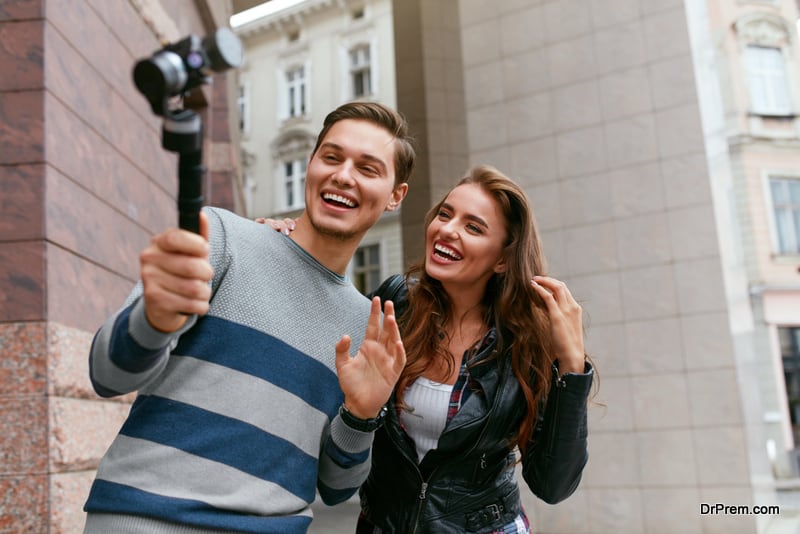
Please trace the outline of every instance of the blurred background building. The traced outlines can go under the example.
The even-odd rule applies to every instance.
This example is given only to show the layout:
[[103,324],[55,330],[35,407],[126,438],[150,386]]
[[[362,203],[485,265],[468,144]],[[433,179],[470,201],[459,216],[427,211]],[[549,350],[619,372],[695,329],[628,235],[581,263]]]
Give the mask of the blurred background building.
[[[355,283],[365,289],[419,257],[424,213],[473,163],[491,163],[522,183],[534,204],[552,274],[566,281],[586,310],[587,346],[600,371],[600,392],[590,412],[590,460],[578,492],[562,504],[549,507],[525,490],[524,499],[537,533],[799,533],[800,529],[800,59],[795,0],[271,0],[259,15],[255,1],[124,0],[0,0],[0,349],[0,532],[81,532],[83,503],[97,462],[121,424],[131,399],[99,400],[88,386],[86,360],[93,331],[118,307],[138,276],[137,256],[150,235],[175,222],[175,158],[160,148],[160,125],[130,81],[133,61],[188,33],[205,34],[232,21],[247,50],[244,67],[220,76],[193,98],[206,123],[207,201],[248,216],[293,216],[301,208],[304,162],[325,114],[343,101],[368,98],[393,105],[406,115],[419,142],[420,161],[400,214],[388,216],[367,236],[350,272]],[[313,532],[352,532],[356,502],[334,508],[318,507]],[[763,514],[705,514],[701,505],[780,506]]]
[[[328,0],[276,0],[235,15],[231,22],[247,49],[246,63],[239,71],[239,98],[241,145],[247,216],[252,217],[268,216],[278,218],[297,216],[304,206],[305,167],[325,116],[342,103],[354,100],[379,101],[396,109],[393,19],[391,0],[332,2]],[[374,290],[387,275],[403,270],[400,218],[399,212],[386,213],[368,233],[356,253],[348,274],[362,293]]]

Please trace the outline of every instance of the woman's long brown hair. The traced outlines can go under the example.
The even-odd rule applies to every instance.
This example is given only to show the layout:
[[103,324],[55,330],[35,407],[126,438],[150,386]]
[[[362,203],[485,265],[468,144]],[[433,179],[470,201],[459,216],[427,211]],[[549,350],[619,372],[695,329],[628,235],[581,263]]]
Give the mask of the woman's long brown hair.
[[[551,368],[553,360],[550,323],[545,304],[531,285],[533,275],[546,275],[546,266],[532,209],[525,193],[515,182],[491,166],[475,166],[456,185],[474,184],[489,194],[498,204],[505,219],[507,235],[504,251],[507,267],[506,272],[494,274],[487,284],[483,300],[486,324],[495,326],[498,334],[497,349],[492,356],[499,366],[509,361],[526,400],[527,410],[517,433],[510,438],[510,448],[518,446],[523,454],[534,432],[540,402],[548,393],[552,378]],[[396,387],[398,404],[402,407],[405,389],[419,377],[438,359],[443,359],[451,372],[460,365],[462,355],[451,355],[447,338],[440,337],[451,317],[451,302],[440,283],[425,273],[424,260],[410,268],[406,275],[419,281],[409,289],[409,305],[402,321],[407,363]],[[446,196],[426,214],[425,225],[426,229],[439,212]]]

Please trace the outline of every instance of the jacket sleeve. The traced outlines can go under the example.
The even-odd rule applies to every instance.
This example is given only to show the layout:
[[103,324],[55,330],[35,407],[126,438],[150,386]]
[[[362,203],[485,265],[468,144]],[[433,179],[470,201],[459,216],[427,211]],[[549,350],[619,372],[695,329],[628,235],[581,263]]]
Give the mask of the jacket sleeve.
[[523,477],[529,487],[537,497],[550,504],[555,504],[567,498],[576,490],[581,479],[583,469],[588,460],[587,439],[587,401],[593,378],[593,369],[587,361],[584,374],[567,373],[559,379],[557,369],[554,368],[554,380],[544,408],[537,424],[533,439],[529,445],[523,458]]

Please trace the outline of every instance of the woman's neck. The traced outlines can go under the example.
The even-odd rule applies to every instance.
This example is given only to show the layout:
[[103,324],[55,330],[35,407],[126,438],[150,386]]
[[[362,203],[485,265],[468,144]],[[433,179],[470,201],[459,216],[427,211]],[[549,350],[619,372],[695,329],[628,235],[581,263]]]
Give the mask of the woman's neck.
[[452,287],[444,286],[443,288],[447,294],[451,307],[449,316],[445,322],[446,325],[470,324],[476,322],[483,322],[483,314],[484,312],[482,304],[485,290],[485,286],[473,286],[469,287]]

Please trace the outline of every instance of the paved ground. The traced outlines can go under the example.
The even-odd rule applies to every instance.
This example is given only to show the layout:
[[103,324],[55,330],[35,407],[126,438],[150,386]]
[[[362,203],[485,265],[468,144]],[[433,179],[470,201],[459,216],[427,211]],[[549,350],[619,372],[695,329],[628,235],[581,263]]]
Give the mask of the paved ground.
[[312,507],[314,514],[314,519],[308,532],[310,534],[354,534],[357,517],[360,509],[356,496],[344,503],[331,507],[326,506],[320,502],[318,497]]

